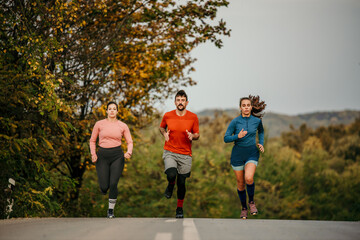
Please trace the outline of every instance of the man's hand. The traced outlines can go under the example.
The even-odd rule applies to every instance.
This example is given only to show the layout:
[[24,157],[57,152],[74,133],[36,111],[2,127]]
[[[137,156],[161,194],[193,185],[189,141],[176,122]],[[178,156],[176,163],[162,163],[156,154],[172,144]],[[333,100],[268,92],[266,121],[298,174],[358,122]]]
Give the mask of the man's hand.
[[248,132],[243,130],[243,129],[239,132],[238,137],[239,139],[244,137],[247,133]]
[[169,137],[170,131],[168,128],[168,131],[164,133],[165,140],[166,142],[169,141]]
[[169,141],[170,130],[168,128],[167,132],[166,129],[161,127],[159,127],[160,134],[161,133],[164,137],[166,142]]
[[194,140],[193,139],[193,134],[187,130],[186,131],[187,135],[190,141]]

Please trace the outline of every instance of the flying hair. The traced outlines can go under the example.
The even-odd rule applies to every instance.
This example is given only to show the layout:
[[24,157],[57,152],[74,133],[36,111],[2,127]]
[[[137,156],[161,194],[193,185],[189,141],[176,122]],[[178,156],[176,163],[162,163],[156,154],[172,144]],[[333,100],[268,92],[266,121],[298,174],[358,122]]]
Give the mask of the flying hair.
[[244,97],[240,99],[240,107],[243,100],[250,100],[252,107],[251,115],[252,115],[261,119],[264,115],[266,113],[262,111],[264,111],[267,104],[265,104],[265,101],[261,101],[259,96],[257,95],[258,96],[249,95],[248,97]]

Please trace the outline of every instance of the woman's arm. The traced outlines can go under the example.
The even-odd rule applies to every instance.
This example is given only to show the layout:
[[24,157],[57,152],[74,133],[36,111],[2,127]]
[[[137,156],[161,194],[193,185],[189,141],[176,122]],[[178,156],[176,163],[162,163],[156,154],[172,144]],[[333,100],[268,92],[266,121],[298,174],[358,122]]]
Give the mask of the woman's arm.
[[90,142],[90,150],[92,158],[92,161],[95,162],[97,161],[96,148],[96,141],[99,134],[99,126],[98,122],[96,122],[91,135]]
[[130,131],[127,125],[125,125],[124,133],[124,137],[126,141],[127,145],[127,151],[124,155],[124,157],[128,159],[131,158],[132,153],[133,149],[133,142]]
[[264,143],[264,130],[262,122],[262,120],[260,120],[260,122],[258,126],[258,130],[257,128],[258,132],[259,144],[261,144],[263,147]]
[[235,135],[235,130],[236,124],[234,120],[229,124],[229,125],[225,134],[224,138],[224,142],[227,143],[232,142],[238,139],[238,135],[236,133]]

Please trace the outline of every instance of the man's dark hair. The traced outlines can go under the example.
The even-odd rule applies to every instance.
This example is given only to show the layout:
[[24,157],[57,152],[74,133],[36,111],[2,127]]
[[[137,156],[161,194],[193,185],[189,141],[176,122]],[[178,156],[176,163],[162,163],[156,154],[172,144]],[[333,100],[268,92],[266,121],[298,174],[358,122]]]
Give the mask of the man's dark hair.
[[114,104],[116,105],[116,109],[118,110],[118,106],[116,102],[112,101],[110,101],[107,105],[106,111],[108,109],[109,105]]
[[181,97],[185,97],[187,102],[188,100],[188,98],[186,92],[184,90],[180,90],[180,92],[179,90],[175,96],[175,101],[176,99],[176,98],[180,96]]

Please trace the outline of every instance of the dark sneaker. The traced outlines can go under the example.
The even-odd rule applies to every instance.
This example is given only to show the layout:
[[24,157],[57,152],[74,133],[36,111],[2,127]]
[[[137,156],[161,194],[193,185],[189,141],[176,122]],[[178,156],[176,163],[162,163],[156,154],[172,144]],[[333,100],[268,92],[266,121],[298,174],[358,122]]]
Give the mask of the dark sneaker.
[[250,212],[251,215],[257,215],[258,213],[258,211],[256,207],[254,202],[250,202],[249,204]]
[[114,210],[112,209],[108,209],[107,216],[107,218],[115,218],[114,214]]
[[183,208],[179,207],[176,209],[176,218],[184,218],[183,212]]
[[165,189],[164,196],[168,199],[170,199],[172,196],[173,191],[169,190],[169,186],[167,186],[166,191]]
[[247,219],[248,210],[245,208],[244,207],[241,211],[240,218],[245,219]]

